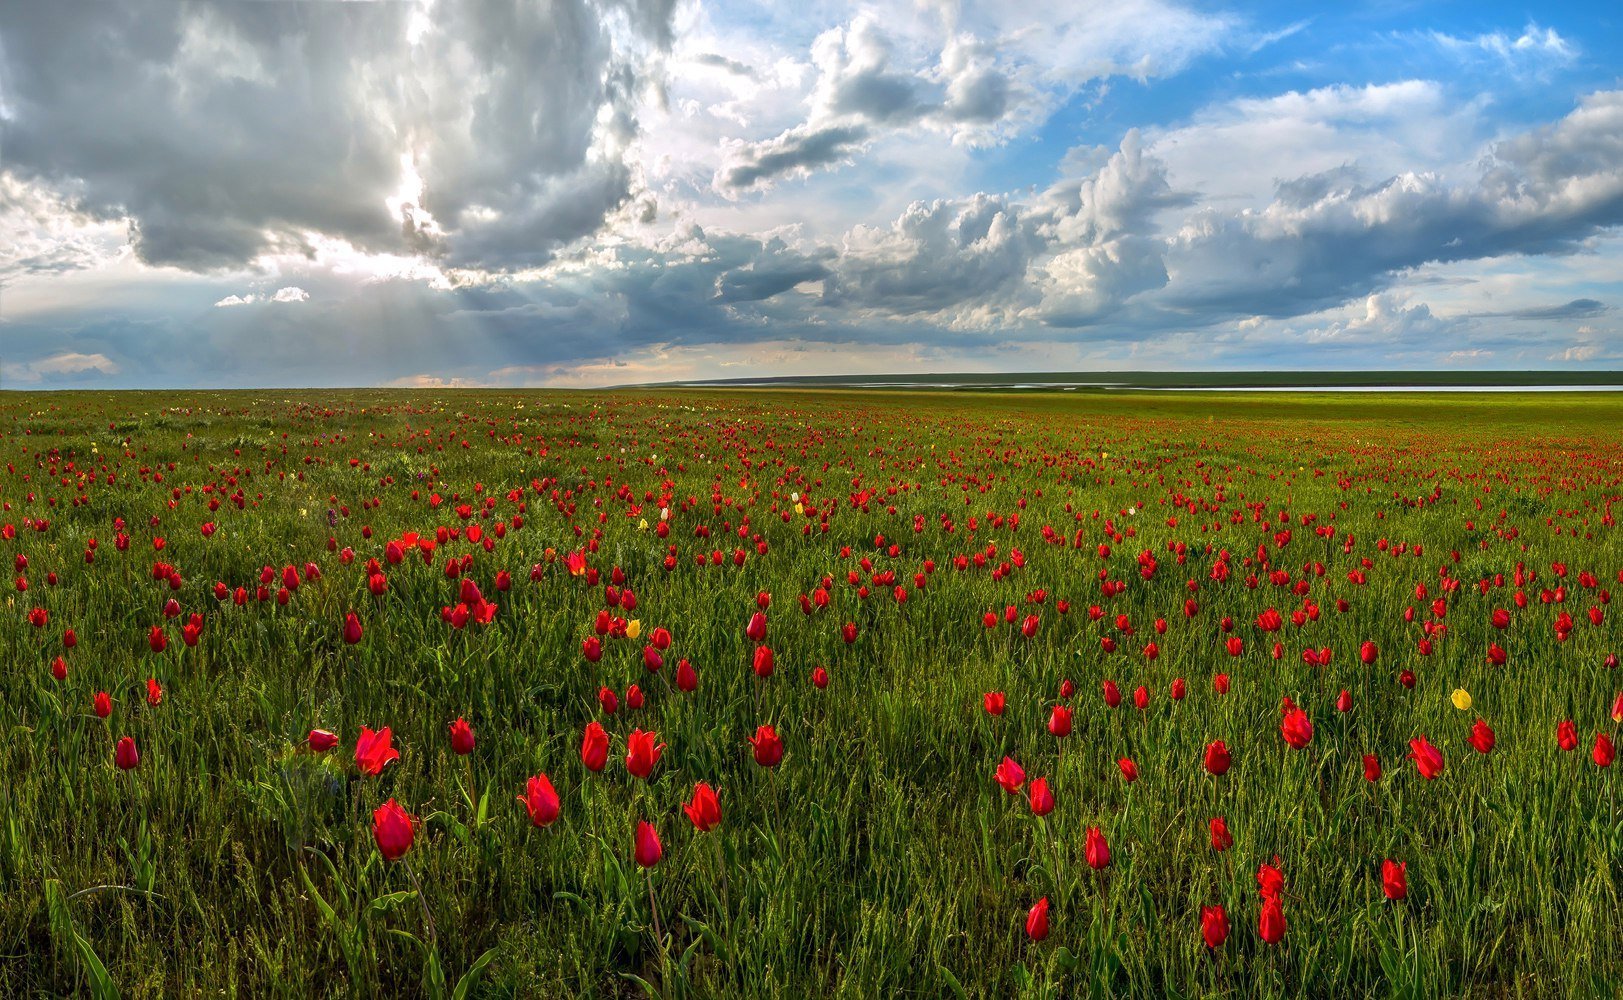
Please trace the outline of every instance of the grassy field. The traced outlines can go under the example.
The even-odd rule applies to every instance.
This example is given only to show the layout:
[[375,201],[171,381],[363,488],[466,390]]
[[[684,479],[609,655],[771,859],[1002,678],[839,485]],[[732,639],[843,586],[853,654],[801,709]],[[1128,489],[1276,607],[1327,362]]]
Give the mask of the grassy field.
[[[1612,510],[1623,497],[1623,400],[1607,394],[994,394],[854,391],[390,392],[0,394],[0,555],[15,577],[0,624],[0,995],[481,996],[1617,996],[1623,979],[1621,767],[1600,765],[1619,733],[1622,637],[1609,588],[1623,588],[1623,543]],[[356,753],[364,731],[388,730],[398,756],[372,775]],[[700,781],[716,791],[721,821],[701,831],[685,809]],[[582,740],[594,722],[607,738],[606,765],[589,769]],[[523,803],[531,778],[545,775],[559,801]],[[1006,758],[1025,772],[1012,793],[997,778]],[[1233,763],[1207,768],[1218,740]]]

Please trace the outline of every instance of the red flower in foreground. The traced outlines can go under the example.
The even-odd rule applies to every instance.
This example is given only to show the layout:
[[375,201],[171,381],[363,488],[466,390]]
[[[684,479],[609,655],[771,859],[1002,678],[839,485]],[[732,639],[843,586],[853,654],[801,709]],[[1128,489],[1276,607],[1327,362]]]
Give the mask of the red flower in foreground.
[[358,768],[365,774],[374,776],[380,774],[386,765],[400,757],[399,751],[392,747],[392,732],[388,726],[376,732],[364,725],[356,742],[355,759]]
[[592,772],[601,772],[606,764],[609,743],[607,735],[601,724],[594,720],[588,723],[584,731],[581,749],[581,758],[585,767]]
[[665,745],[656,743],[658,734],[637,729],[632,732],[627,740],[627,751],[626,762],[627,770],[636,777],[647,780],[660,757]]
[[762,724],[749,740],[753,748],[753,755],[756,763],[767,768],[775,767],[781,760],[784,748],[781,739],[771,724]]
[[463,717],[459,717],[449,725],[449,733],[453,751],[460,756],[465,756],[471,753],[475,747],[475,736],[469,723]]
[[1201,930],[1203,942],[1210,950],[1219,947],[1226,941],[1230,928],[1229,920],[1222,906],[1203,906],[1201,912]]
[[1086,830],[1085,845],[1085,859],[1090,868],[1097,870],[1107,867],[1110,863],[1110,852],[1107,841],[1098,827],[1091,827]]
[[1414,760],[1419,773],[1428,780],[1434,779],[1444,768],[1443,758],[1439,750],[1428,742],[1423,735],[1410,741],[1411,751],[1410,758]]
[[1206,747],[1204,763],[1205,769],[1214,776],[1220,776],[1226,773],[1231,764],[1231,755],[1223,740],[1218,740],[1213,742]]
[[1313,725],[1305,712],[1299,708],[1293,708],[1285,713],[1281,723],[1281,733],[1287,744],[1296,749],[1303,749],[1310,743],[1313,735]]
[[1571,720],[1565,720],[1557,725],[1556,735],[1559,748],[1563,751],[1569,752],[1575,750],[1578,744],[1578,736],[1575,726]]
[[996,769],[995,777],[999,785],[1010,794],[1016,794],[1025,782],[1025,773],[1018,763],[1011,757],[1006,756]]
[[1363,756],[1364,776],[1366,781],[1373,782],[1380,780],[1382,773],[1382,769],[1378,758],[1372,754],[1367,754]]
[[1615,747],[1611,738],[1606,733],[1597,733],[1592,752],[1592,758],[1597,766],[1604,768],[1609,766],[1615,761]]
[[121,770],[131,770],[137,766],[140,760],[134,739],[126,735],[118,740],[115,751],[115,765]]
[[1406,863],[1398,862],[1388,859],[1383,862],[1382,871],[1383,890],[1388,899],[1395,900],[1403,900],[1407,894]]
[[363,635],[363,628],[355,612],[349,612],[346,617],[342,631],[344,642],[352,645],[358,643]]
[[560,813],[560,800],[548,776],[543,773],[529,778],[526,787],[526,794],[516,797],[524,806],[534,827],[544,828],[556,821]]
[[1055,801],[1045,776],[1032,781],[1028,789],[1028,804],[1033,814],[1039,816],[1044,816],[1050,813],[1055,805]]
[[707,832],[719,825],[722,820],[722,814],[719,800],[714,790],[706,783],[701,781],[695,784],[691,798],[682,808],[697,832]]
[[639,820],[635,830],[634,845],[634,860],[641,867],[650,868],[658,864],[664,854],[656,829],[646,821]]
[[373,812],[373,834],[379,850],[386,860],[397,860],[409,850],[414,840],[414,820],[393,797]]
[[1026,934],[1034,941],[1043,941],[1049,934],[1049,902],[1046,896],[1032,906],[1028,912],[1025,923]]
[[983,707],[986,713],[995,716],[1002,716],[1006,708],[1006,698],[1002,692],[988,692],[983,695]]
[[1283,938],[1286,928],[1286,923],[1278,897],[1266,897],[1259,918],[1258,931],[1263,940],[1269,944],[1276,944]]

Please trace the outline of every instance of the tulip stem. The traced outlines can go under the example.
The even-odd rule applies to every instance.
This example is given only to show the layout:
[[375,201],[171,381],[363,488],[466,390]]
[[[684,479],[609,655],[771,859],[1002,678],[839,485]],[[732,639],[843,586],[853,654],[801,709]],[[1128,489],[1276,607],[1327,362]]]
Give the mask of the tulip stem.
[[664,947],[664,942],[659,920],[657,902],[652,881],[651,869],[644,868],[647,883],[651,913],[655,936],[656,944],[663,953]]

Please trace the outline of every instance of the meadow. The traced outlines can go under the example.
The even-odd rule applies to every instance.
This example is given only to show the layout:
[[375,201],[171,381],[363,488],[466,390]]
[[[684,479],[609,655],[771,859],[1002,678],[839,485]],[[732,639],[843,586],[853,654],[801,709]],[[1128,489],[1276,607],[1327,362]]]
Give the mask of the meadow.
[[1618,996],[1623,979],[1623,817],[1618,804],[1623,638],[1609,588],[1623,588],[1623,400],[1608,394],[967,393],[820,391],[359,391],[0,394],[0,557],[11,572],[0,629],[0,995],[870,997]]

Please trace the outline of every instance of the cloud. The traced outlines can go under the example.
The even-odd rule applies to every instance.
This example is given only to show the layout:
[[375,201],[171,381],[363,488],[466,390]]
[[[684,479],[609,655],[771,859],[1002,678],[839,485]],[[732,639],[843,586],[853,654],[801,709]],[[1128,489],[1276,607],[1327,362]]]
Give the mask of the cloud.
[[102,376],[117,376],[121,370],[120,366],[103,354],[88,354],[65,351],[16,365],[6,364],[4,372],[4,380],[29,384],[53,381],[70,376],[84,376],[92,373]]
[[[501,269],[530,266],[598,228],[636,195],[636,178],[626,154],[637,133],[636,107],[670,43],[672,0],[562,0],[542,5],[509,0],[437,4],[426,17],[418,3],[101,4],[90,0],[64,0],[10,11],[0,41],[6,73],[6,109],[0,128],[10,174],[74,195],[77,207],[99,218],[127,218],[135,251],[144,262],[201,271],[243,267],[266,253],[307,253],[314,233],[372,252],[433,252],[454,265]],[[422,179],[421,201],[401,204],[402,157]]]
[[1609,308],[1603,303],[1590,297],[1571,300],[1562,304],[1530,307],[1496,312],[1478,312],[1470,315],[1486,318],[1506,318],[1520,320],[1560,320],[1593,318],[1606,312]]
[[755,188],[783,176],[796,177],[848,159],[869,135],[868,128],[857,125],[817,128],[800,124],[772,139],[757,143],[734,143],[726,161],[717,173],[715,183],[718,191],[731,192]]
[[213,303],[216,308],[227,308],[258,303],[300,303],[308,301],[311,295],[303,289],[295,286],[286,286],[269,295],[261,295],[253,293],[246,295],[232,294]]

